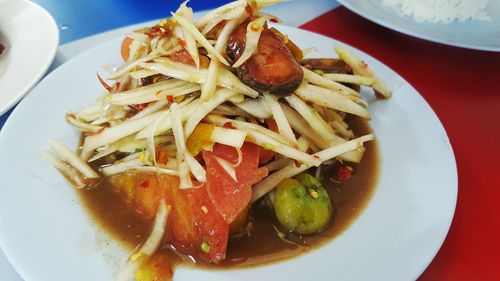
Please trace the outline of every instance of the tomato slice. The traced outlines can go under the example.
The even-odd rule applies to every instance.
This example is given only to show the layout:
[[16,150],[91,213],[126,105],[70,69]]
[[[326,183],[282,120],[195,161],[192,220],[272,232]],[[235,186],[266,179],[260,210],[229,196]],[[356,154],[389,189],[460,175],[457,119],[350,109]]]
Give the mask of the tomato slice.
[[167,225],[167,231],[164,238],[165,242],[172,244],[179,252],[207,262],[217,262],[224,259],[229,235],[229,226],[222,217],[209,198],[205,185],[195,189],[178,190],[179,179],[173,176],[144,173],[125,173],[112,176],[110,180],[114,188],[124,196],[144,220],[151,220],[156,213],[160,201],[163,197],[172,208]]
[[228,146],[219,144],[215,144],[212,152],[203,151],[203,156],[206,166],[207,177],[206,188],[209,196],[213,204],[217,209],[228,224],[234,221],[237,217],[248,205],[251,199],[252,193],[251,187],[268,174],[267,170],[263,168],[258,168],[260,148],[252,143],[246,143],[241,147],[242,155],[242,161],[235,169],[237,182],[220,166],[215,157],[219,157],[236,164],[238,159],[238,154],[235,148]]
[[196,224],[199,230],[198,236],[196,242],[190,246],[189,253],[195,257],[211,262],[216,262],[225,259],[226,250],[228,241],[229,231],[229,226],[212,203],[204,186],[199,188],[193,189],[179,190],[187,199],[193,212]]
[[155,175],[147,173],[122,173],[110,177],[109,180],[113,188],[122,195],[123,198],[127,200],[141,217],[146,220],[152,219],[155,215],[161,198],[164,198],[166,193],[165,189],[160,188]]
[[276,154],[274,151],[265,149],[265,148],[260,147],[260,153],[259,164],[262,165],[266,164],[272,160],[276,155]]

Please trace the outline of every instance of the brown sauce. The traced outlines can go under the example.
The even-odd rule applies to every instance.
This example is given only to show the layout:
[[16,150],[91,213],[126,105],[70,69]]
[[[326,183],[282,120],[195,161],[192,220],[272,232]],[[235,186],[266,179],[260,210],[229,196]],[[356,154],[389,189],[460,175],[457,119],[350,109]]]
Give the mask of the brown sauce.
[[[352,178],[345,182],[341,183],[334,182],[329,179],[328,171],[324,169],[323,174],[324,178],[323,183],[336,207],[336,213],[329,227],[321,233],[311,236],[301,237],[302,244],[286,242],[279,238],[274,227],[277,223],[275,217],[266,207],[252,207],[249,216],[254,228],[250,235],[246,234],[229,238],[226,260],[217,265],[202,265],[212,268],[236,268],[268,264],[277,261],[281,261],[312,250],[330,241],[350,226],[361,213],[373,194],[378,177],[379,165],[377,142],[369,142],[364,144],[367,149],[360,164],[354,165],[355,171]],[[89,190],[81,190],[79,194],[82,201],[93,218],[99,225],[114,236],[118,241],[132,250],[144,240],[149,233],[151,224],[143,221],[139,217],[110,185],[104,180],[100,185]],[[367,122],[357,118],[351,118],[348,122],[357,137],[372,132]],[[192,265],[188,258],[174,254],[170,249],[164,248],[160,250],[160,254],[167,255],[174,265]]]

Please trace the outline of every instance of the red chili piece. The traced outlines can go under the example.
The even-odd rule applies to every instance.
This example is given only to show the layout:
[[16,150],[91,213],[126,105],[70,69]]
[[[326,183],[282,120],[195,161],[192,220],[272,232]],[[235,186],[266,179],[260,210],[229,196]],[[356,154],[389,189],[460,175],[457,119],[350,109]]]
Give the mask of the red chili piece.
[[378,99],[387,99],[387,97],[386,97],[379,92],[377,91],[375,91],[375,97]]
[[114,89],[119,89],[121,85],[121,83],[120,82],[116,82],[113,86]]
[[157,26],[155,26],[148,28],[145,29],[144,32],[148,37],[152,39],[158,36],[162,37],[164,36],[168,36],[171,34],[171,30],[165,27],[156,25]]
[[186,41],[183,40],[179,38],[177,38],[178,40],[179,45],[184,49],[186,48]]
[[349,166],[344,164],[338,164],[340,165],[335,165],[333,169],[333,172],[332,176],[334,180],[342,182],[345,181],[349,180],[352,176],[353,171],[352,167]]
[[234,129],[234,128],[231,122],[226,122],[223,126],[224,128],[229,129]]
[[99,74],[98,72],[97,75],[99,81],[109,93],[112,89],[112,87],[107,84],[102,78]]
[[140,187],[144,188],[148,188],[149,186],[149,180],[147,180],[143,181],[140,185]]
[[251,5],[249,4],[247,4],[245,8],[246,13],[249,15],[253,15],[253,9]]
[[138,111],[141,111],[149,105],[151,103],[142,103],[144,104],[140,104],[130,105],[131,107]]

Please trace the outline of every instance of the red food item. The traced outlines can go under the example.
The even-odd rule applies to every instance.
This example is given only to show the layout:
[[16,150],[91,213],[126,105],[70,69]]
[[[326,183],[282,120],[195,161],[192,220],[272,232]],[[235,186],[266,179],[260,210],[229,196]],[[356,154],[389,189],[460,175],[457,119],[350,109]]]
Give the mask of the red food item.
[[[303,71],[291,52],[282,40],[265,26],[261,33],[256,51],[249,59],[236,69],[239,78],[246,84],[256,90],[261,91],[265,91],[279,95],[286,95],[291,93],[299,86],[303,79]],[[236,62],[244,52],[246,40],[246,31],[248,22],[244,22],[232,33],[229,39],[226,52],[228,57],[231,61]]]
[[339,165],[334,165],[333,170],[332,176],[334,180],[340,181],[342,181],[340,182],[349,180],[352,176],[353,171],[352,167],[349,166],[344,164],[337,164]]
[[375,97],[378,99],[386,99],[388,98],[380,93],[381,92],[375,91],[375,92]]
[[205,36],[207,39],[212,40],[217,40],[218,36],[219,38],[220,33],[227,22],[226,20],[223,20],[220,22],[208,32]]
[[[160,200],[165,199],[167,203],[172,206],[167,225],[167,229],[164,241],[173,245],[177,251],[187,255],[191,255],[198,259],[208,262],[217,262],[225,258],[227,244],[229,232],[229,227],[212,203],[204,186],[194,189],[178,190],[179,180],[176,176],[148,174],[150,173],[125,173],[112,176],[110,180],[112,184],[131,204],[143,219],[151,220],[155,216]],[[148,180],[148,188],[141,188],[142,184]],[[201,249],[204,243],[209,246]]]
[[[124,173],[111,176],[109,180],[114,189],[120,193],[132,206],[141,217],[147,220],[151,219],[155,216],[157,208],[158,208],[160,199],[165,197],[165,188],[159,189],[158,181],[155,175],[147,173]],[[139,188],[144,182],[148,182],[148,188]]]
[[122,42],[121,45],[120,52],[121,56],[124,61],[127,61],[129,56],[130,50],[130,46],[133,41],[133,39],[129,37],[125,37]]
[[179,38],[177,38],[178,42],[181,47],[185,49],[186,47],[186,41],[183,40]]
[[133,108],[138,111],[141,111],[148,106],[149,106],[150,103],[142,103],[144,104],[139,104],[129,105]]
[[234,127],[231,122],[227,122],[223,124],[223,127],[227,129],[234,129]]
[[209,262],[218,262],[225,258],[229,232],[229,223],[235,220],[240,213],[248,206],[252,193],[251,187],[267,175],[267,169],[258,168],[260,148],[252,143],[245,143],[242,148],[242,160],[239,166],[235,169],[238,182],[234,181],[223,169],[214,158],[217,156],[233,163],[238,162],[238,152],[232,147],[218,144],[214,146],[213,152],[204,152],[203,157],[206,163],[207,183],[198,188],[179,190],[179,177],[146,173],[127,173],[115,175],[109,178],[112,184],[130,203],[142,218],[150,220],[155,216],[160,200],[165,199],[167,203],[172,206],[167,225],[167,229],[164,241],[171,244],[181,253]]
[[[198,233],[194,244],[190,240],[187,244],[187,251],[196,258],[200,258],[206,261],[213,262],[217,262],[225,259],[229,233],[229,226],[212,203],[205,187],[201,187],[194,189],[180,190],[180,193],[186,198],[190,208],[191,208]],[[186,250],[186,244],[180,246],[177,242],[177,250],[181,246]],[[202,247],[205,242],[206,248]]]
[[157,146],[155,150],[156,158],[157,163],[161,164],[165,164],[164,165],[168,163],[168,153],[164,148],[163,150],[162,146]]
[[172,61],[188,65],[195,66],[195,62],[187,51],[188,50],[183,49],[173,53],[170,57],[170,58]]
[[274,151],[265,149],[266,148],[259,147],[260,151],[259,165],[263,165],[271,161],[276,155],[276,154]]
[[[170,57],[170,59],[175,62],[181,63],[192,66],[196,66],[196,65],[190,54],[189,54],[187,50],[183,49],[173,53]],[[201,55],[199,57],[200,68],[208,68],[209,64],[210,64],[210,60],[207,56]]]
[[120,82],[115,82],[113,86],[114,89],[116,89],[120,88],[121,84]]
[[98,80],[105,89],[109,92],[112,90],[112,87],[107,84],[99,74],[98,72],[97,75]]
[[[171,36],[172,32],[170,28],[165,26],[156,25],[156,26],[145,28],[143,29],[135,30],[136,33],[142,33],[146,35],[151,39],[152,39],[158,36],[163,37]],[[129,56],[130,50],[130,46],[133,41],[133,39],[129,37],[125,37],[122,42],[121,45],[120,51],[123,61],[127,61]]]
[[163,26],[157,25],[152,27],[143,29],[143,33],[147,35],[150,39],[152,39],[158,36],[164,37],[165,36],[171,36],[172,32],[170,28]]
[[140,187],[144,188],[148,188],[149,186],[149,180],[147,180],[143,181],[140,185]]
[[228,146],[219,144],[215,144],[212,152],[203,151],[203,156],[206,166],[207,177],[206,188],[210,198],[214,205],[228,224],[234,221],[237,217],[248,205],[251,199],[252,193],[252,186],[268,174],[267,170],[263,168],[258,168],[260,150],[258,146],[250,143],[246,143],[241,147],[242,155],[242,161],[235,169],[237,182],[220,166],[215,157],[219,157],[233,163],[237,163],[238,158],[238,154],[235,148]]
[[249,15],[253,15],[253,7],[249,4],[248,3],[245,7],[245,12]]

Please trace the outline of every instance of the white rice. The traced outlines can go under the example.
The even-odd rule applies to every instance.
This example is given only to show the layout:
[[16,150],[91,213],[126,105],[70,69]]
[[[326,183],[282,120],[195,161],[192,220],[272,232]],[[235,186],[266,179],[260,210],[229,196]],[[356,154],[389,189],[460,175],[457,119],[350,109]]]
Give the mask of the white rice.
[[486,11],[487,6],[490,0],[383,0],[382,3],[386,6],[391,7],[396,10],[399,14],[412,17],[417,21],[420,22],[426,21],[434,23],[450,23],[456,21],[463,22],[470,19],[477,20],[491,20]]

